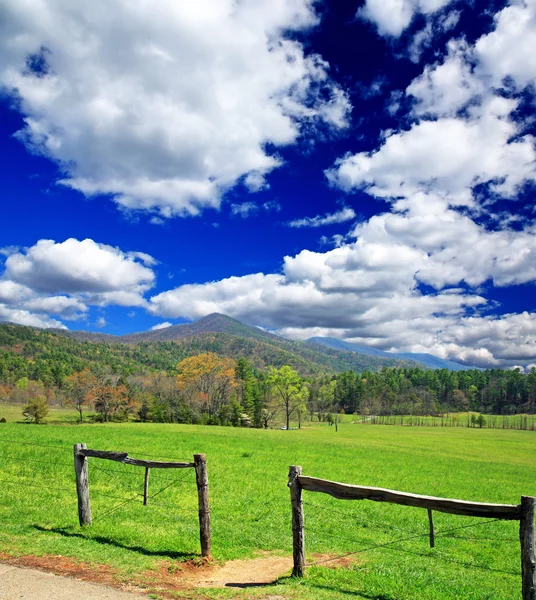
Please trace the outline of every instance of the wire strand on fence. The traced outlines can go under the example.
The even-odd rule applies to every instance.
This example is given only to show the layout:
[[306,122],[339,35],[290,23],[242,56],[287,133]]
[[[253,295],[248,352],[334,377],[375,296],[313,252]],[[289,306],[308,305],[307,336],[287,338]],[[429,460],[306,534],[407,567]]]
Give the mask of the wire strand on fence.
[[[34,487],[43,490],[43,485],[32,484],[25,481],[17,481],[2,479],[0,479],[0,483],[5,483],[15,485],[21,485],[29,487]],[[73,492],[73,488],[62,488],[54,487],[54,491],[64,491]],[[49,494],[51,490],[46,489]]]
[[131,503],[137,498],[133,497],[126,500],[120,504],[109,510],[103,514],[99,516],[100,520],[110,515],[118,510],[127,504]]
[[105,473],[107,477],[111,480],[117,483],[125,489],[140,495],[134,487],[121,480],[120,478],[114,475],[110,475],[107,470],[100,467],[94,464],[93,463],[92,468]]
[[[418,534],[401,538],[355,551],[349,552],[336,557],[334,557],[313,563],[306,564],[305,566],[315,566],[343,558],[353,555],[358,554],[404,542],[424,537],[429,535],[429,531],[424,533]],[[474,523],[456,527],[445,530],[435,532],[436,537],[440,535],[454,531],[491,524],[492,523],[500,521],[502,519],[494,519],[478,523]]]
[[17,457],[9,455],[0,455],[0,460],[7,459],[17,461],[25,462],[38,463],[47,464],[53,466],[59,465],[73,467],[73,464],[65,462],[59,461],[52,462],[43,460],[24,458],[25,457]]
[[192,468],[188,468],[190,469],[185,469],[185,473],[182,476],[177,478],[173,481],[155,493],[149,496],[150,500],[151,499],[157,496],[170,487],[176,484],[178,484],[182,482],[186,479],[187,475],[189,475]]
[[49,444],[41,444],[39,443],[8,439],[0,437],[0,442],[10,443],[15,444],[32,446],[50,448],[57,448],[63,450],[67,450],[71,448],[68,446],[61,446]]

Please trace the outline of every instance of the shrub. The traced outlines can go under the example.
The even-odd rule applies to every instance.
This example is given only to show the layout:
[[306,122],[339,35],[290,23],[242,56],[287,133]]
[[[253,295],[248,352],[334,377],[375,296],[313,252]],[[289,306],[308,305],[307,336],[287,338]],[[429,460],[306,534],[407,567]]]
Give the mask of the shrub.
[[48,405],[45,399],[40,397],[36,397],[29,400],[25,407],[23,408],[22,413],[26,421],[33,422],[37,424],[42,423],[47,415],[49,410]]

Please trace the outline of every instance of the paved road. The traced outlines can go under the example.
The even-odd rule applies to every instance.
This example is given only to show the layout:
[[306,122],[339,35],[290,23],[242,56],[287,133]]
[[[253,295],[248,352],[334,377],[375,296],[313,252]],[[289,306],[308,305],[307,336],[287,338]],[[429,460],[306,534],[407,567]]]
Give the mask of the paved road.
[[0,600],[147,600],[147,596],[122,591],[102,585],[87,582],[48,573],[33,569],[16,567],[8,564],[0,564]]

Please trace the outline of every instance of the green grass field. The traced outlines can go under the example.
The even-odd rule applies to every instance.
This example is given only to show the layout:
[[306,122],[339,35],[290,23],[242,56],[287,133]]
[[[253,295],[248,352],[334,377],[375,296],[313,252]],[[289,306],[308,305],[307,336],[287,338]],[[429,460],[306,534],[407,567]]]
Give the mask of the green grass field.
[[[79,414],[75,409],[71,408],[50,407],[46,422],[51,424],[60,423],[76,423],[79,419]],[[16,404],[0,403],[0,419],[5,418],[8,423],[24,423],[25,420],[22,414],[23,404]],[[91,411],[84,412],[84,419],[88,418],[95,413]]]
[[[195,473],[190,470],[151,470],[151,494],[176,481],[153,499],[148,507],[142,506],[143,469],[90,458],[90,477],[94,525],[83,529],[78,526],[71,445],[84,441],[90,448],[127,451],[133,456],[189,460],[195,452],[207,454],[210,483],[214,559],[221,561],[252,557],[260,551],[287,555],[291,553],[290,501],[286,483],[289,464],[302,465],[304,474],[338,481],[469,500],[518,504],[521,495],[536,495],[536,443],[535,432],[457,428],[378,426],[342,423],[338,432],[324,424],[291,431],[149,424],[32,425],[0,423],[0,552],[18,555],[60,555],[97,565],[111,565],[126,580],[146,571],[196,556],[199,551]],[[324,495],[304,492],[307,553],[338,555],[358,551],[350,568],[310,567],[304,580],[285,578],[269,587],[240,590],[199,590],[199,598],[265,598],[271,595],[304,599],[353,597],[377,600],[485,599],[508,600],[520,597],[520,557],[517,522],[495,522],[435,513],[436,548],[429,549],[426,510],[369,502],[343,502]]]

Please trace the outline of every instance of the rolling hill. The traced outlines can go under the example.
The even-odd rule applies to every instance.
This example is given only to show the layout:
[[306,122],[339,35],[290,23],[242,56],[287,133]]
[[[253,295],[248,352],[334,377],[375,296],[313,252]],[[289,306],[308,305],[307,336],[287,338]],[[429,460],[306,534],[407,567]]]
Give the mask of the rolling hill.
[[65,375],[88,366],[105,366],[117,372],[138,373],[159,370],[172,372],[180,361],[189,356],[209,351],[234,358],[245,357],[257,368],[278,367],[288,364],[304,375],[341,372],[348,369],[359,372],[397,366],[422,366],[414,361],[388,357],[380,357],[333,348],[313,343],[292,341],[240,322],[224,315],[212,314],[193,323],[178,325],[163,329],[120,336],[79,331],[45,330],[16,325],[0,325],[0,369],[15,370],[22,376],[33,378],[53,378],[58,381]]

